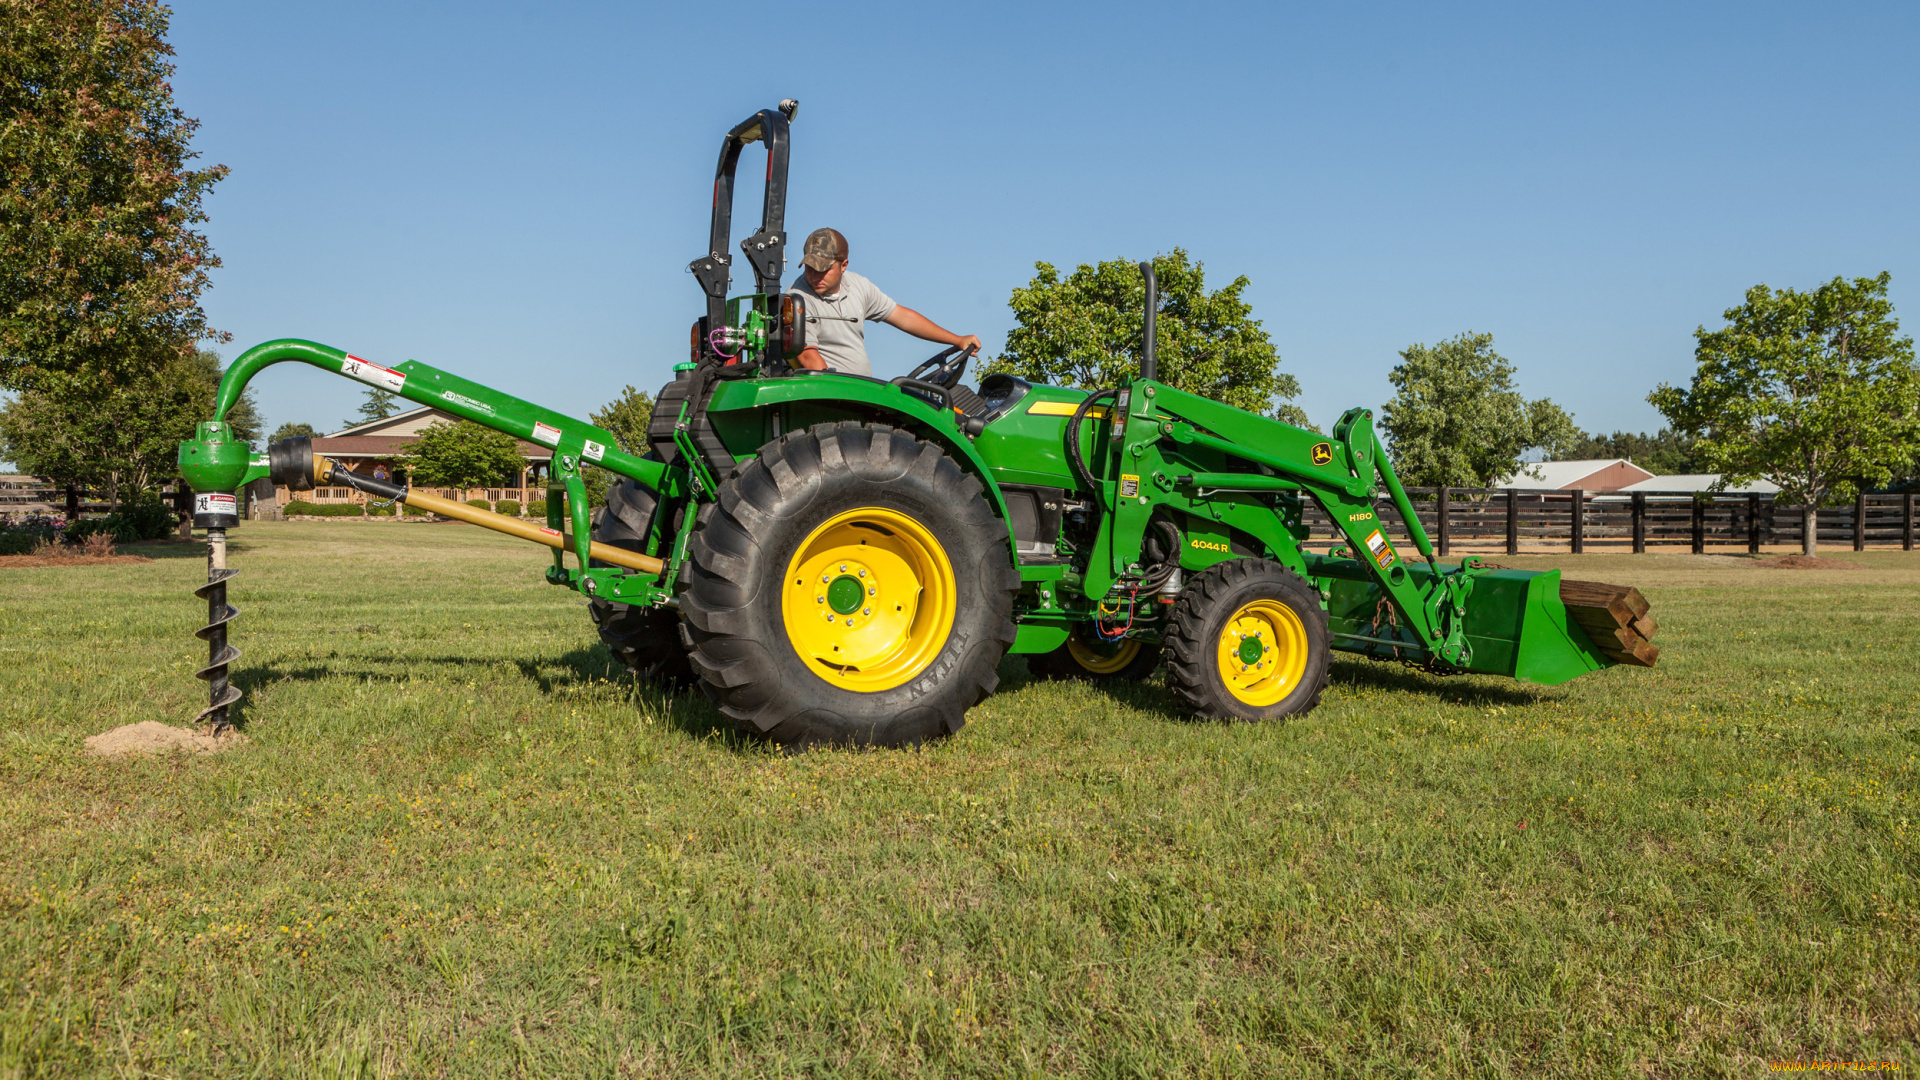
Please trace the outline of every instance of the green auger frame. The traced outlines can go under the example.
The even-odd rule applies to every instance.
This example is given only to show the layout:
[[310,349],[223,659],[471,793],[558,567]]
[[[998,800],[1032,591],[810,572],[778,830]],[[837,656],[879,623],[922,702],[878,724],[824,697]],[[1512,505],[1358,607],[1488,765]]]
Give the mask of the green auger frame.
[[[1139,678],[1166,649],[1169,681],[1200,713],[1254,719],[1305,713],[1318,701],[1330,651],[1554,685],[1621,660],[1592,639],[1561,598],[1559,574],[1440,562],[1364,408],[1349,410],[1325,437],[1157,381],[1154,267],[1143,262],[1146,314],[1138,377],[1092,394],[992,374],[974,390],[961,383],[971,354],[948,350],[892,382],[790,367],[807,345],[804,296],[782,292],[789,102],[737,124],[722,143],[710,250],[690,266],[707,302],[691,331],[691,355],[661,394],[646,446],[619,446],[609,431],[413,360],[388,368],[315,342],[285,339],[250,348],[226,372],[211,421],[180,449],[183,475],[211,506],[262,475],[297,488],[319,480],[406,502],[409,490],[346,471],[300,443],[255,456],[221,421],[257,372],[280,361],[304,362],[554,450],[545,530],[469,511],[462,518],[555,547],[546,580],[588,596],[601,636],[625,663],[670,677],[698,677],[742,729],[783,742],[913,743],[957,730],[1007,652],[1031,655],[1036,673]],[[755,291],[729,298],[728,218],[739,152],[753,141],[768,147],[768,187],[760,230],[739,245],[754,269]],[[603,516],[591,513],[580,471],[591,465],[619,476]],[[1339,545],[1326,555],[1306,551],[1309,500],[1339,529]],[[1387,512],[1412,546],[1412,559],[1394,541]],[[211,512],[196,519],[221,530],[237,521]]]

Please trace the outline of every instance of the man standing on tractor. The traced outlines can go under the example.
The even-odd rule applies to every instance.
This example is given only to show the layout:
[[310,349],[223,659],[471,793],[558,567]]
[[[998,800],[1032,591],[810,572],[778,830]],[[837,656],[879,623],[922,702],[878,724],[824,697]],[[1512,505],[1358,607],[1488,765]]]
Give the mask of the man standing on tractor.
[[883,321],[914,336],[943,345],[981,348],[977,335],[960,335],[947,331],[913,309],[896,303],[865,277],[848,269],[849,253],[847,239],[837,229],[819,228],[808,236],[802,254],[803,271],[790,290],[806,297],[807,345],[796,361],[804,368],[871,376],[871,367],[864,344],[864,320]]

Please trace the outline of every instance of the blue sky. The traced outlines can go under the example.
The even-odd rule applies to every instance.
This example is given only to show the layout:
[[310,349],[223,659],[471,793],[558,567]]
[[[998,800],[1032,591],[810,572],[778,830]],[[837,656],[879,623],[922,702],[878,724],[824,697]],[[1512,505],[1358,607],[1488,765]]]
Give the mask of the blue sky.
[[[1552,396],[1590,430],[1658,428],[1646,392],[1691,374],[1692,329],[1711,324],[1754,283],[1806,287],[1833,276],[1893,272],[1895,306],[1920,311],[1919,5],[1905,4],[1323,5],[726,5],[285,4],[185,2],[174,13],[178,103],[203,122],[196,146],[233,171],[210,198],[208,232],[225,263],[204,303],[214,325],[235,335],[225,355],[277,336],[310,337],[385,363],[417,359],[580,416],[631,384],[654,391],[681,357],[701,296],[684,266],[704,248],[712,167],[722,132],[756,109],[798,97],[789,233],[832,224],[851,237],[853,265],[901,301],[997,350],[1012,322],[1005,301],[1040,259],[1064,266],[1185,247],[1220,285],[1239,274],[1316,422],[1386,400],[1397,350],[1470,330],[1491,331],[1530,396]],[[359,403],[357,383],[284,364],[254,382],[267,419],[336,427]],[[881,326],[868,334],[877,374],[898,374],[934,348]],[[744,183],[736,220],[758,219],[758,189]]]

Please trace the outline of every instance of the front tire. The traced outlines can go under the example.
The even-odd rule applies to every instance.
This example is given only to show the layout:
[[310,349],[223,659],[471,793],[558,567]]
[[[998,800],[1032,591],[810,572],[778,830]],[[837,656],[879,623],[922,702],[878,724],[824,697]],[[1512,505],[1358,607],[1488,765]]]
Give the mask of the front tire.
[[1199,716],[1254,721],[1304,715],[1317,706],[1327,681],[1330,655],[1326,614],[1313,587],[1289,569],[1271,560],[1244,558],[1218,564],[1193,578],[1175,605],[1166,639],[1169,685]]
[[1029,672],[1038,679],[1081,679],[1095,681],[1111,680],[1133,682],[1148,678],[1159,665],[1162,653],[1161,646],[1135,638],[1128,638],[1115,642],[1100,641],[1097,637],[1083,638],[1082,629],[1076,629],[1066,644],[1048,653],[1029,655]]
[[966,711],[997,687],[996,667],[1013,640],[1012,601],[1020,580],[1012,564],[1005,525],[988,505],[978,480],[961,470],[940,448],[892,427],[841,421],[782,436],[738,468],[697,524],[678,598],[694,644],[691,663],[722,712],[742,731],[791,747],[831,745],[913,746],[960,730]]

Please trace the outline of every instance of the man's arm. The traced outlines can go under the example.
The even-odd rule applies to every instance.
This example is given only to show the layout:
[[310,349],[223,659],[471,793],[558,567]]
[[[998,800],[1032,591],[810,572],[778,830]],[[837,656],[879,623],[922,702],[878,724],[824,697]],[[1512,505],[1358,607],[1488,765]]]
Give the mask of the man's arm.
[[811,346],[806,346],[801,352],[796,359],[799,366],[806,369],[815,370],[827,370],[827,364],[817,349]]
[[977,335],[958,335],[946,330],[911,308],[896,303],[891,313],[886,316],[883,321],[916,337],[948,346],[970,346],[976,350],[981,350],[981,343]]

